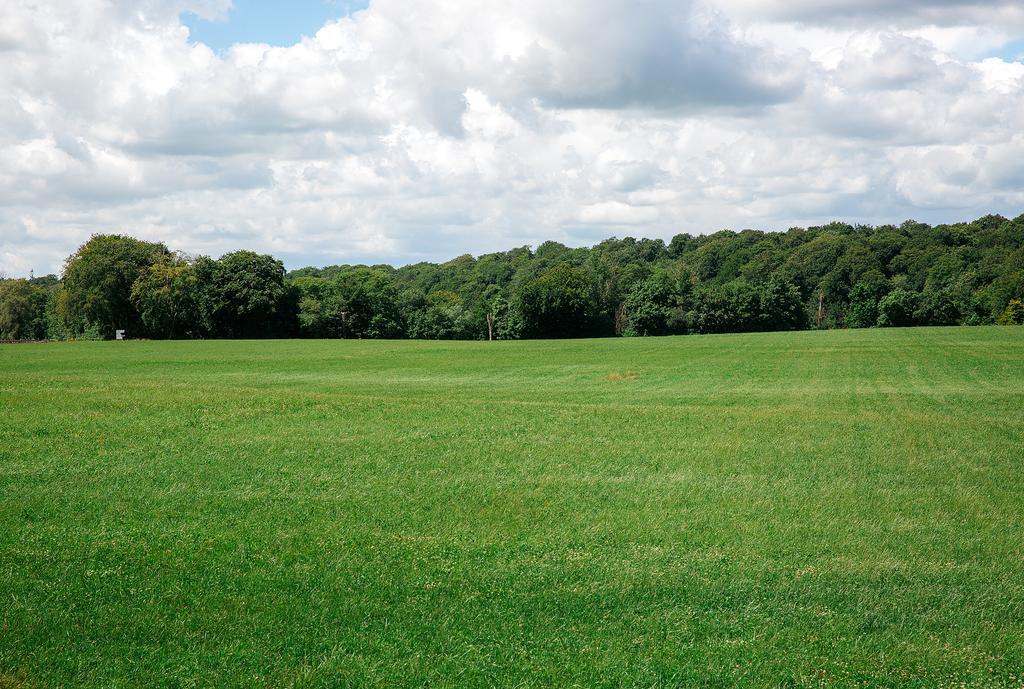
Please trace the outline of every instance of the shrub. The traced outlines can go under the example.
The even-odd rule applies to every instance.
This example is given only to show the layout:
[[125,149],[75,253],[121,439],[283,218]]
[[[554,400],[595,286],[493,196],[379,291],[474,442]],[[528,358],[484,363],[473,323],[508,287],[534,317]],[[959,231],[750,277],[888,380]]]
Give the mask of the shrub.
[[1008,304],[1006,308],[997,320],[997,324],[1002,325],[1024,325],[1024,302],[1020,299],[1012,299]]
[[904,327],[914,325],[915,321],[914,315],[920,306],[920,294],[901,288],[897,288],[881,299],[879,303],[877,324],[881,327]]

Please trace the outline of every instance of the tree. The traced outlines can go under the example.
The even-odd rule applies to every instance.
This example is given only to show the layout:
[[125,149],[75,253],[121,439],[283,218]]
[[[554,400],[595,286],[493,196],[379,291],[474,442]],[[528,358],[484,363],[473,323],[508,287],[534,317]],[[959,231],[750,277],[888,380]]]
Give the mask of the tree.
[[759,317],[759,297],[757,289],[745,281],[735,280],[723,286],[704,287],[695,294],[694,307],[689,316],[690,326],[696,331],[702,333],[747,332],[756,330]]
[[664,272],[659,272],[638,284],[631,290],[624,303],[627,324],[624,332],[625,336],[646,336],[671,334],[674,323],[678,322],[678,308],[677,291],[670,276]]
[[335,284],[337,300],[332,316],[336,314],[339,330],[334,333],[334,337],[390,339],[401,338],[405,332],[405,322],[399,305],[398,292],[387,273],[381,270],[366,268],[358,268],[339,275]]
[[[214,332],[217,336],[251,338],[270,337],[289,334],[296,311],[288,309],[287,299],[291,294],[284,281],[285,270],[282,263],[271,256],[244,250],[226,254],[215,262],[197,261],[197,278],[209,294],[198,302],[209,310]],[[204,278],[210,281],[204,285]]]
[[418,313],[410,325],[409,334],[412,338],[442,340],[469,339],[471,331],[470,315],[464,305],[462,298],[451,290],[439,290],[427,296],[427,306],[425,310]]
[[581,269],[562,263],[546,271],[540,276],[525,284],[516,296],[516,307],[522,318],[524,337],[552,338],[582,337],[591,334],[595,303],[592,293],[592,286],[585,272]]
[[927,291],[922,294],[918,307],[914,313],[914,323],[920,325],[930,325],[935,326],[960,324],[962,316],[960,308],[949,289],[940,289],[942,290]]
[[1012,299],[1008,304],[1006,308],[996,321],[1000,325],[1024,325],[1024,302],[1020,299]]
[[331,281],[323,277],[303,276],[292,281],[292,286],[298,293],[298,311],[297,315],[301,335],[305,337],[312,337],[321,338],[330,336],[332,329],[332,320],[338,312],[336,294]]
[[884,288],[881,284],[862,280],[853,286],[849,294],[849,302],[845,314],[845,324],[851,328],[864,328],[876,326],[878,320],[878,303],[884,292]]
[[503,340],[519,339],[522,335],[523,327],[522,316],[516,304],[508,299],[504,290],[494,287],[488,290],[485,296],[486,311],[485,316],[490,322],[490,332],[494,339]]
[[758,328],[765,331],[792,330],[806,327],[808,323],[807,315],[799,289],[792,283],[773,276],[767,283],[761,287],[757,296],[757,310],[758,314],[756,318]]
[[45,309],[47,296],[45,290],[34,287],[28,280],[22,279],[0,280],[0,340],[42,339],[46,338],[46,322]]
[[[527,246],[474,258],[467,254],[439,264],[423,262],[400,267],[346,265],[299,269],[285,276],[282,264],[272,257],[244,251],[186,261],[173,257],[165,246],[114,235],[96,235],[67,260],[63,283],[52,276],[31,280],[32,321],[17,331],[55,338],[111,335],[116,327],[155,337],[263,337],[267,336],[468,338],[571,337],[614,334],[651,335],[690,332],[729,332],[805,328],[820,302],[820,327],[895,325],[981,324],[1018,318],[1010,303],[1024,296],[1024,215],[1012,220],[992,215],[967,223],[934,226],[917,223],[872,227],[836,223],[778,233],[747,230],[676,236],[667,248],[662,240],[611,238],[586,249],[546,241],[534,252]],[[7,316],[7,331],[25,319]],[[16,300],[7,295],[9,315]]]
[[197,276],[194,267],[181,257],[174,257],[144,269],[132,287],[131,300],[138,312],[149,336],[171,339],[176,337],[201,335],[209,329],[208,324],[200,311],[197,297],[199,293]]
[[91,325],[104,337],[113,337],[115,329],[127,329],[129,333],[141,330],[142,324],[141,318],[131,299],[132,286],[145,269],[170,257],[170,251],[161,243],[151,243],[120,235],[95,235],[68,258],[65,264],[63,278],[64,297],[60,314],[68,331],[73,334],[82,332]]
[[878,306],[878,317],[877,324],[881,327],[904,327],[914,325],[915,321],[914,315],[920,305],[920,294],[898,287],[881,299]]

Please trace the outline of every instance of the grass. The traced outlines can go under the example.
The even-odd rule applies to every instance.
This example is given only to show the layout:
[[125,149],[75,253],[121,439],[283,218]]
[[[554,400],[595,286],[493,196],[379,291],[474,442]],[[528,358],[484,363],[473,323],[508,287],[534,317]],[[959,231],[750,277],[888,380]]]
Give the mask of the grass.
[[1024,668],[1024,327],[850,331],[555,342],[446,343],[345,341],[72,343],[0,347],[0,688],[101,687],[1023,687]]

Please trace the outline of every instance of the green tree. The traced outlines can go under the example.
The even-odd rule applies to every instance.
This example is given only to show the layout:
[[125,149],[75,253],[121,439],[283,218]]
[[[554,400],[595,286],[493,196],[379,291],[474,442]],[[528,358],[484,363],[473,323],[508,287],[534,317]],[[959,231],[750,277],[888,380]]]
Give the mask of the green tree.
[[877,324],[881,327],[903,327],[915,325],[915,313],[920,305],[920,294],[901,288],[897,288],[881,299],[878,306],[878,319]]
[[338,311],[336,294],[332,282],[326,278],[313,276],[303,276],[292,280],[291,285],[298,292],[297,315],[301,335],[305,337],[323,338],[332,336],[332,319],[336,319]]
[[524,337],[541,338],[557,338],[580,337],[592,334],[593,319],[595,310],[592,285],[585,271],[564,263],[555,266],[524,285],[516,296],[516,307],[522,318]]
[[757,288],[744,281],[736,280],[725,285],[704,287],[695,294],[694,307],[689,316],[690,327],[700,333],[752,332],[758,329],[759,315],[759,297]]
[[1024,325],[1024,302],[1020,299],[1012,299],[1008,304],[1006,308],[997,320],[997,324],[1002,325]]
[[455,292],[448,290],[440,290],[430,294],[427,298],[426,308],[415,316],[409,328],[409,335],[414,338],[421,339],[449,340],[458,339],[470,339],[472,328],[469,311],[465,308],[462,298]]
[[132,333],[140,332],[143,324],[137,309],[131,299],[132,286],[145,269],[168,258],[171,252],[161,243],[151,243],[120,235],[95,235],[66,260],[63,277],[63,296],[59,314],[67,330],[73,334],[82,333],[90,326],[105,338],[113,337],[115,329],[125,329]]
[[677,290],[669,274],[663,271],[655,274],[635,286],[624,301],[627,323],[626,328],[623,334],[627,336],[669,335],[673,330],[673,325],[679,322],[679,310]]
[[951,290],[947,289],[940,290],[926,290],[922,295],[918,306],[914,313],[914,323],[918,325],[930,325],[935,326],[960,324],[962,316],[961,310]]
[[0,280],[0,340],[42,339],[46,337],[45,317],[46,291],[35,287],[27,280],[23,279]]
[[201,256],[190,263],[190,270],[166,269],[175,264],[164,247],[120,236],[96,236],[68,260],[64,283],[32,281],[35,317],[28,329],[55,337],[109,336],[115,327],[156,336],[252,337],[299,334],[317,337],[417,337],[499,338],[741,331],[805,328],[822,295],[824,327],[893,325],[993,323],[1024,290],[1024,215],[1012,220],[992,215],[967,223],[934,226],[917,223],[872,227],[836,223],[778,233],[749,230],[677,236],[667,248],[661,240],[611,238],[589,248],[545,242],[534,252],[528,246],[474,258],[467,254],[440,264],[421,262],[396,269],[389,266],[334,266],[299,269],[282,280],[282,265],[272,257],[239,251],[216,260]]
[[518,339],[522,337],[523,327],[522,316],[516,304],[508,298],[505,291],[500,288],[494,286],[489,288],[485,296],[486,311],[484,315],[485,323],[490,319],[491,336],[498,340],[507,340]]
[[283,264],[271,256],[244,250],[226,254],[215,262],[197,261],[197,278],[208,295],[197,300],[203,310],[208,310],[215,335],[225,337],[257,338],[290,335],[296,314],[289,306],[288,300],[292,293],[285,285]]
[[371,338],[392,339],[404,337],[405,331],[404,316],[400,308],[398,291],[386,271],[368,268],[358,268],[338,275],[335,285],[337,299],[332,316],[336,315],[337,330],[335,336],[350,338]]
[[159,338],[171,339],[177,337],[198,336],[208,331],[209,327],[199,308],[198,295],[198,279],[194,267],[181,257],[174,257],[143,269],[133,285],[131,293],[131,300],[138,312],[148,335]]
[[851,328],[864,328],[876,326],[878,320],[878,308],[879,302],[884,293],[884,286],[877,282],[869,281],[861,281],[854,285],[849,294],[849,302],[845,314],[845,324]]
[[795,284],[777,277],[772,277],[767,283],[761,287],[757,296],[757,314],[756,318],[758,329],[765,331],[792,330],[808,327],[808,318],[799,289]]

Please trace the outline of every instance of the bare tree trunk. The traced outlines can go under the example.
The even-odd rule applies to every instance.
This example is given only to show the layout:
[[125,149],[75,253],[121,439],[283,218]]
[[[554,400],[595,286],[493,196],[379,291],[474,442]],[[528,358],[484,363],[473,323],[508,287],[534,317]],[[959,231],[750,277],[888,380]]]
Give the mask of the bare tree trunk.
[[493,312],[488,312],[486,315],[486,320],[488,332],[488,340],[493,342],[494,338],[494,316]]
[[616,335],[622,335],[626,329],[628,324],[628,314],[624,303],[620,303],[614,313],[614,331]]
[[819,299],[817,315],[816,322],[816,327],[820,328],[824,318],[823,291],[824,290],[819,290]]

